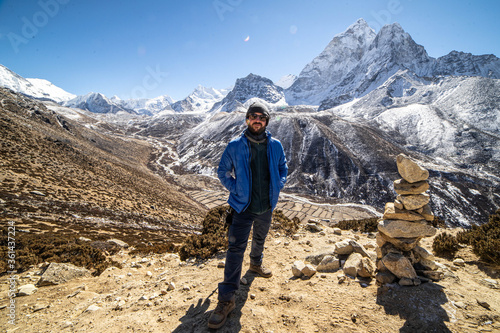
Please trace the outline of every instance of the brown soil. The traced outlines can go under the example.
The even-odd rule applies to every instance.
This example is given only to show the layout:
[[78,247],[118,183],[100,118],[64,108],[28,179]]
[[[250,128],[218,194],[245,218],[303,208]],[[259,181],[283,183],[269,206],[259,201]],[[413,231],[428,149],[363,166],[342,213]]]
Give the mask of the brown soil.
[[[465,267],[455,266],[449,259],[437,258],[437,261],[446,265],[445,278],[438,282],[424,283],[416,287],[403,287],[395,285],[378,286],[376,282],[349,278],[343,283],[338,283],[343,271],[328,273],[316,273],[312,278],[305,280],[293,277],[291,266],[295,260],[304,260],[306,256],[332,247],[335,242],[345,238],[353,238],[368,248],[375,245],[375,240],[359,232],[343,231],[343,235],[335,235],[331,228],[326,227],[324,236],[300,229],[301,238],[297,241],[273,232],[268,236],[265,253],[265,262],[273,271],[274,276],[268,279],[257,277],[247,270],[249,263],[246,255],[243,274],[249,284],[242,285],[237,294],[236,307],[220,332],[494,332],[500,331],[500,290],[487,287],[480,282],[485,278],[499,279],[499,270],[480,263],[467,247],[456,255],[466,261]],[[123,249],[112,258],[123,264],[123,269],[109,268],[98,277],[75,280],[56,286],[40,287],[34,295],[16,298],[16,325],[7,324],[8,307],[0,310],[2,330],[9,332],[208,332],[207,321],[217,302],[217,285],[223,277],[223,269],[217,266],[224,258],[224,254],[202,262],[191,260],[182,263],[174,254],[131,256]],[[20,284],[37,283],[39,268],[34,268],[20,276]],[[6,276],[2,276],[1,281],[1,304],[8,305]],[[432,238],[422,240],[422,245],[428,249],[432,247]],[[490,304],[489,310],[478,304],[478,300]],[[94,312],[86,311],[92,304],[100,308]],[[169,291],[167,285],[172,282],[176,288]],[[131,268],[139,262],[142,268]]]

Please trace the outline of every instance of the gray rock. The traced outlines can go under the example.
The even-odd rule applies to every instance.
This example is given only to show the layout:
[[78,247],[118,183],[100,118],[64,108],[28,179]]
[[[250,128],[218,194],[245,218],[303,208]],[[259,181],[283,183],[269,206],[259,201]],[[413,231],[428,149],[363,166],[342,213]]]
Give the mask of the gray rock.
[[118,246],[124,248],[128,248],[129,246],[128,244],[118,239],[110,239],[108,240],[107,241],[107,242]]
[[305,228],[310,231],[313,232],[319,232],[323,231],[323,229],[319,224],[310,222],[308,223],[307,223]]
[[481,284],[493,289],[499,289],[499,285],[498,281],[497,281],[493,279],[486,278],[481,280],[480,279],[480,284]]
[[444,274],[442,271],[436,270],[422,270],[424,271],[419,271],[419,274],[423,275],[423,276],[432,280],[433,281],[439,281],[443,279],[444,278]]
[[381,284],[387,284],[392,283],[396,280],[396,276],[389,271],[378,271],[376,275],[376,280]]
[[327,252],[323,252],[314,254],[307,256],[305,260],[310,263],[314,265],[318,265],[323,259],[325,256],[329,256],[334,255],[334,251],[325,251]]
[[340,267],[340,260],[337,258],[333,256],[329,255],[326,255],[322,260],[317,267],[317,271],[320,272],[332,272],[337,271]]
[[459,258],[458,258],[454,260],[453,259],[453,264],[456,266],[464,267],[465,265],[465,261],[463,259]]
[[438,267],[435,261],[428,259],[423,259],[419,261],[419,264],[423,266],[425,269],[426,270],[437,270],[438,268]]
[[50,263],[41,276],[41,277],[37,284],[39,286],[57,285],[71,280],[76,278],[91,277],[91,272],[87,269],[70,264],[66,263]]
[[92,305],[91,305],[83,312],[93,312],[97,311],[101,309],[102,308],[94,304]]

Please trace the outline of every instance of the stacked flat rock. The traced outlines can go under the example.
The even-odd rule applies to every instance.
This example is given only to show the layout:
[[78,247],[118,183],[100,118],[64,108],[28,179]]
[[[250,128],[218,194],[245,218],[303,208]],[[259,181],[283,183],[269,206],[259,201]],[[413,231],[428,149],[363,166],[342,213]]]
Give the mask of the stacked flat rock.
[[433,260],[433,255],[419,245],[421,238],[434,236],[437,230],[429,223],[435,220],[428,203],[431,196],[425,193],[429,188],[428,182],[429,172],[401,153],[396,159],[398,171],[402,179],[394,180],[394,187],[397,197],[395,201],[386,204],[383,218],[379,221],[377,239],[377,273],[376,278],[378,282],[383,284],[398,281],[400,285],[418,285],[423,281],[442,279],[442,273],[437,271],[437,265]]

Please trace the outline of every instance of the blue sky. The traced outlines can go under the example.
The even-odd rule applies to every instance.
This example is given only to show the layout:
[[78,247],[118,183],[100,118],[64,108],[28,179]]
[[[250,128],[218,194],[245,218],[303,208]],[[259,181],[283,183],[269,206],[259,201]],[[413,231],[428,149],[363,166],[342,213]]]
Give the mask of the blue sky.
[[132,1],[96,0],[0,0],[0,64],[27,78],[44,78],[73,94],[82,95],[91,92],[100,92],[109,97],[116,95],[122,98],[150,98],[167,94],[176,100],[183,99],[200,84],[207,87],[226,88],[234,84],[236,79],[252,73],[267,77],[274,81],[287,74],[299,74],[303,67],[321,52],[335,35],[344,31],[359,18],[364,18],[377,33],[382,25],[397,22],[433,57],[440,57],[454,50],[478,54],[494,54],[500,57],[500,1],[494,0],[439,0],[311,0],[307,1],[257,0],[186,0],[182,1],[154,0]]

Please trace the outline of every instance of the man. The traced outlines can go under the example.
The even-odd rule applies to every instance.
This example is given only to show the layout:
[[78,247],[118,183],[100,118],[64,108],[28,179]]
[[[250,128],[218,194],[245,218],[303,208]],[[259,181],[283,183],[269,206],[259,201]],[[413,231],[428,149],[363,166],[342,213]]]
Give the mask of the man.
[[229,228],[228,237],[228,248],[224,273],[224,281],[218,284],[218,305],[209,318],[208,324],[209,328],[219,328],[225,323],[227,316],[235,307],[235,293],[239,286],[244,255],[251,229],[253,224],[253,235],[250,256],[250,271],[267,278],[272,277],[272,272],[262,264],[264,244],[270,227],[273,211],[277,204],[280,191],[285,184],[288,170],[286,159],[281,142],[271,137],[266,128],[270,119],[269,111],[265,105],[258,103],[254,103],[247,109],[246,120],[247,127],[241,136],[231,141],[223,153],[218,169],[218,176],[221,182],[230,192],[228,202],[234,211],[232,223]]

